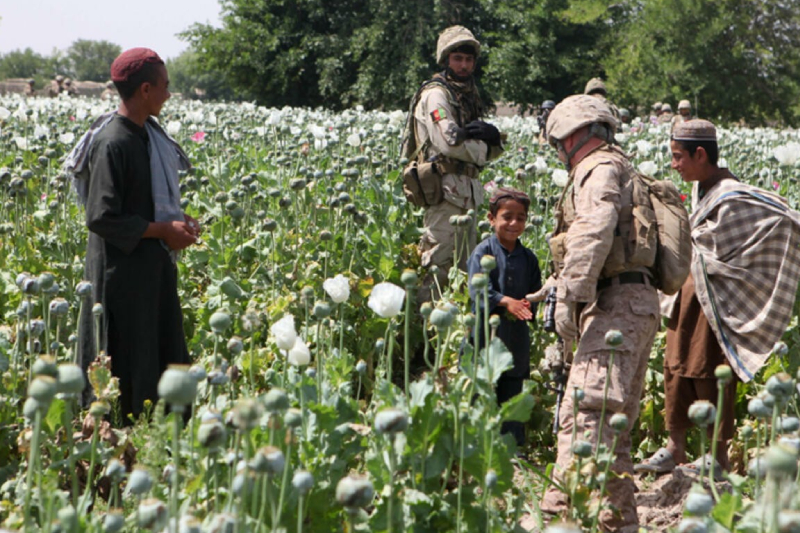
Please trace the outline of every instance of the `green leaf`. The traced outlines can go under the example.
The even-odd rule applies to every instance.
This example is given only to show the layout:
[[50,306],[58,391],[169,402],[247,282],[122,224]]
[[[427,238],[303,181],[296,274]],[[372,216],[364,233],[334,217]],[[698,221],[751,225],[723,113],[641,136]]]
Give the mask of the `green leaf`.
[[426,377],[410,384],[411,401],[410,404],[412,409],[424,407],[426,398],[434,389],[432,380]]
[[499,338],[496,337],[490,341],[488,348],[481,349],[481,366],[478,373],[479,377],[490,382],[494,385],[505,371],[513,368],[513,357],[505,345]]
[[723,493],[712,511],[712,516],[716,521],[727,529],[732,530],[736,515],[743,507],[742,499],[740,495],[731,493]]
[[524,390],[522,393],[512,398],[503,404],[501,410],[501,420],[506,421],[526,422],[530,419],[531,413],[535,405],[535,401],[529,390]]
[[45,426],[50,433],[53,433],[62,426],[62,417],[66,407],[64,401],[60,399],[54,399],[51,404],[45,417],[44,422]]

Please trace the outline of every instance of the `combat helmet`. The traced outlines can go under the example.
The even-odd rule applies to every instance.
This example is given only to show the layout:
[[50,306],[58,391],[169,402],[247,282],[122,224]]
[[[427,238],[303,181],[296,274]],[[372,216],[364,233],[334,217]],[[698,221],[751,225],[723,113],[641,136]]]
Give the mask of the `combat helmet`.
[[602,79],[597,77],[589,80],[586,84],[584,94],[589,95],[596,93],[600,93],[606,96],[607,92],[606,87]]
[[691,109],[691,104],[689,100],[684,99],[680,101],[678,105],[678,109],[679,111],[683,109]]
[[[609,143],[613,142],[614,136],[618,125],[618,121],[607,104],[601,100],[592,96],[584,94],[570,96],[559,103],[551,113],[548,119],[546,129],[546,136],[550,144],[566,153],[567,169],[571,168],[569,162],[575,153],[593,137],[597,137]],[[568,152],[563,149],[562,141],[585,126],[590,126],[587,134],[576,142],[575,146]]]
[[620,117],[629,118],[630,118],[630,111],[626,108],[620,108],[619,111]]
[[541,109],[546,110],[551,110],[555,108],[555,102],[551,100],[546,100],[541,104]]
[[668,103],[664,103],[662,106],[661,111],[663,112],[667,112],[671,113],[672,112],[672,108],[670,104]]
[[450,53],[461,46],[466,45],[473,47],[475,51],[476,59],[480,55],[481,43],[476,39],[471,31],[463,26],[457,25],[446,28],[440,35],[438,39],[436,54],[438,64],[444,66]]
[[62,75],[56,75],[54,79],[57,83],[62,83],[64,80],[64,76]]

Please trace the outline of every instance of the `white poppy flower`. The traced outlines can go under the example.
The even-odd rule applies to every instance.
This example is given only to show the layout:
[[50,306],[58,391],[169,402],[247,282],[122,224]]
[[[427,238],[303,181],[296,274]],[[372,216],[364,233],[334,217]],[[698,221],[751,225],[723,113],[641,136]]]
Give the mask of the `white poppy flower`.
[[376,285],[371,292],[368,302],[368,306],[377,314],[383,318],[391,318],[395,316],[399,313],[402,306],[405,295],[405,291],[396,285],[388,282],[383,282]]
[[271,326],[270,331],[275,338],[278,347],[283,350],[289,350],[293,348],[297,339],[297,335],[295,330],[294,319],[293,315],[286,315]]
[[721,157],[721,158],[718,159],[718,167],[721,168],[728,168],[728,163],[726,159]]
[[7,108],[0,106],[0,120],[6,121],[4,120],[8,119],[11,115],[11,112]]
[[310,351],[306,344],[298,337],[295,342],[294,346],[288,351],[287,360],[292,366],[307,366],[310,362]]
[[782,166],[793,166],[800,158],[800,144],[796,142],[791,142],[778,147],[773,150],[772,154]]
[[638,170],[644,174],[649,176],[653,176],[657,172],[658,168],[655,162],[651,161],[642,161],[638,166]]
[[347,137],[346,141],[349,145],[353,147],[357,147],[360,146],[361,142],[361,138],[358,133],[353,133]]
[[28,143],[26,138],[22,137],[16,137],[15,136],[14,141],[16,144],[18,149],[23,150],[27,150],[28,148]]
[[180,121],[173,121],[175,120],[167,122],[166,129],[167,133],[171,136],[176,136],[180,132],[182,125]]
[[75,134],[71,132],[67,132],[62,134],[59,136],[59,141],[63,144],[68,145],[72,145],[75,139]]
[[651,151],[654,147],[654,145],[648,141],[644,140],[637,140],[636,143],[638,153],[645,155]]
[[557,186],[562,187],[566,187],[569,181],[569,175],[567,171],[563,169],[554,169],[552,175],[552,180]]
[[37,124],[34,129],[33,136],[38,139],[45,138],[46,138],[48,133],[48,129],[46,127]]
[[341,303],[349,299],[350,293],[349,280],[344,275],[340,274],[332,278],[330,278],[324,281],[323,288],[333,301],[335,303]]

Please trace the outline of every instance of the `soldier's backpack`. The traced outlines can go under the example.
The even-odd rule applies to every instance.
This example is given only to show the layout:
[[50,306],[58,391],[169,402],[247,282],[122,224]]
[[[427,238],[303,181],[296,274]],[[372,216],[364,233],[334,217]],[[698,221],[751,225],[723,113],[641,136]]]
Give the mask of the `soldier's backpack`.
[[[689,275],[692,251],[689,216],[676,186],[669,180],[659,180],[636,171],[633,188],[644,187],[649,195],[657,226],[657,246],[655,264],[653,269],[655,277],[654,281],[657,288],[667,295],[672,295],[680,289]],[[634,199],[638,196],[634,190]]]

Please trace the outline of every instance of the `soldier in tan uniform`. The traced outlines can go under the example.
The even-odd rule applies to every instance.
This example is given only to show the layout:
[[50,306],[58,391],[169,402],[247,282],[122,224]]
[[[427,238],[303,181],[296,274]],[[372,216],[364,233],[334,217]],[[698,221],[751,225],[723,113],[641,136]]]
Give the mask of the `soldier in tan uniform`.
[[621,117],[618,108],[613,103],[608,100],[607,91],[604,81],[600,78],[592,78],[586,83],[584,94],[592,96],[599,99],[607,105],[611,111],[617,122],[617,129],[619,130],[621,126]]
[[657,120],[658,124],[670,124],[673,120],[674,114],[671,105],[668,103],[664,103],[661,108],[661,112]]
[[[418,149],[412,155],[426,161],[434,160],[442,181],[443,202],[427,207],[424,216],[425,231],[420,242],[422,266],[428,268],[437,265],[438,286],[444,290],[450,268],[455,264],[464,271],[470,254],[476,245],[477,235],[475,210],[484,200],[484,190],[478,178],[481,168],[502,153],[501,135],[495,126],[481,120],[484,110],[473,75],[481,46],[470,30],[461,26],[452,26],[443,31],[437,42],[437,61],[445,70],[424,83],[415,97],[416,101],[407,135],[413,133],[412,144]],[[421,302],[440,297],[433,275],[429,273],[424,279],[419,297]],[[451,224],[458,220],[452,217],[462,217],[459,225]],[[407,139],[404,150],[408,151],[409,144]],[[465,219],[471,209],[474,213]]]
[[[570,180],[557,210],[557,226],[550,243],[555,274],[531,300],[542,300],[552,286],[556,288],[557,300],[555,315],[557,331],[567,345],[577,344],[560,416],[560,427],[557,439],[557,464],[560,470],[568,468],[573,460],[571,449],[574,425],[580,439],[588,430],[592,444],[597,446],[605,384],[609,379],[605,418],[602,422],[602,440],[610,449],[615,433],[609,425],[609,418],[616,413],[626,413],[631,428],[639,415],[640,399],[650,350],[658,328],[659,302],[650,277],[656,254],[635,253],[639,249],[632,245],[633,205],[650,204],[645,192],[634,202],[633,176],[635,171],[626,156],[613,142],[616,118],[601,100],[585,95],[574,95],[561,102],[550,115],[546,133],[570,173]],[[615,476],[608,480],[608,501],[614,508],[602,512],[600,518],[604,530],[626,529],[638,525],[632,480]],[[620,433],[612,470],[619,474],[634,472],[630,455],[631,441],[629,429]],[[551,488],[541,503],[542,510],[556,513],[566,508],[567,496]],[[610,369],[611,348],[605,342],[605,334],[612,329],[621,330],[623,342],[615,348],[613,365]],[[573,388],[581,388],[586,396],[578,404],[578,416],[573,418]],[[648,243],[655,247],[655,235],[650,235]]]
[[679,102],[678,107],[678,114],[674,115],[672,119],[672,125],[673,131],[677,123],[678,124],[693,119],[692,115],[692,111],[691,104],[689,100],[684,99]]
[[47,88],[47,95],[51,97],[55,97],[59,95],[62,90],[62,85],[64,81],[64,77],[61,75],[57,75],[49,84]]

